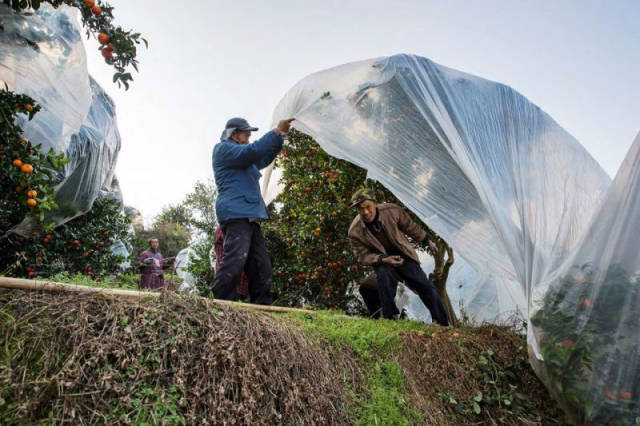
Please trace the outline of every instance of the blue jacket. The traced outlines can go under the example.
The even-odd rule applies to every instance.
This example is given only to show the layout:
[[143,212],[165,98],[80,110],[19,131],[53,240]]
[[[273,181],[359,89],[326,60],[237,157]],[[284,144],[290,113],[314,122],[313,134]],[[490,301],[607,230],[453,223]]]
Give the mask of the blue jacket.
[[270,131],[257,141],[253,143],[242,145],[229,140],[220,141],[214,148],[212,158],[214,175],[218,193],[216,201],[216,214],[219,222],[223,222],[233,219],[269,219],[268,213],[259,186],[260,170],[269,165],[275,158],[282,148],[283,142],[283,137]]

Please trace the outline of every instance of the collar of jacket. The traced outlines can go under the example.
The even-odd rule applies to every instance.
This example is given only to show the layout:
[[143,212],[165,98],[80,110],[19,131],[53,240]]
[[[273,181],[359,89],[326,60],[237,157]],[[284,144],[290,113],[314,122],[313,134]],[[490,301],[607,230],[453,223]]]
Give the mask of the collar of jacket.
[[[384,247],[380,242],[371,232],[366,225],[366,224],[362,219],[362,217],[358,215],[359,226],[363,229],[365,238],[369,241],[368,242],[381,252],[381,253],[386,254],[386,251]],[[379,219],[379,213],[377,210],[376,215]],[[383,232],[385,227],[383,227]],[[380,221],[381,225],[382,226],[382,224]]]

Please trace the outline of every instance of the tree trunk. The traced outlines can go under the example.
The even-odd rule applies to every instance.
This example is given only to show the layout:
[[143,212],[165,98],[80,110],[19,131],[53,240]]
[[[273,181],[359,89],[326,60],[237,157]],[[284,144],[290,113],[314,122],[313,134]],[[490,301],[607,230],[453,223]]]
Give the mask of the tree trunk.
[[[446,289],[446,285],[450,269],[454,262],[453,249],[442,239],[437,236],[434,240],[437,247],[436,253],[434,253],[435,267],[432,275],[432,279],[435,285],[448,316],[450,324],[456,328],[458,325],[458,321],[451,303]],[[445,253],[447,257],[445,260]]]

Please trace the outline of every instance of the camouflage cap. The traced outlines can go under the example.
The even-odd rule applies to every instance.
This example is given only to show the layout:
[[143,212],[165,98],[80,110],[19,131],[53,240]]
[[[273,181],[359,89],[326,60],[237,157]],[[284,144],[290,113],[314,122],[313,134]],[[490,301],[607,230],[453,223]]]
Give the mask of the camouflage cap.
[[354,207],[366,200],[371,200],[376,201],[376,196],[374,191],[370,189],[366,188],[361,188],[355,192],[351,198],[351,206]]

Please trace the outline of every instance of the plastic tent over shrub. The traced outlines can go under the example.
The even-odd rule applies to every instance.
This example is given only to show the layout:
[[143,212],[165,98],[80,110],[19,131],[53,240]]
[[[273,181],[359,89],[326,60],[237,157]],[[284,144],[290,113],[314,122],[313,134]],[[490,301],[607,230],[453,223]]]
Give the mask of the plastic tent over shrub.
[[[22,120],[19,124],[24,128],[25,136],[36,143],[41,143],[45,152],[50,149],[64,153],[71,160],[57,176],[56,192],[59,209],[52,217],[58,223],[63,223],[88,211],[99,196],[106,196],[121,200],[121,194],[114,171],[121,142],[117,127],[114,103],[98,84],[88,74],[85,49],[82,41],[77,9],[62,5],[57,10],[44,2],[39,9],[32,13],[17,13],[5,5],[0,5],[0,78],[13,92],[28,94],[42,105],[42,109],[32,121]],[[24,232],[30,227],[26,221],[16,230]]]
[[[444,67],[422,57],[398,55],[347,64],[307,76],[287,92],[274,111],[274,121],[295,116],[294,127],[314,138],[331,155],[342,158],[368,170],[368,177],[380,181],[437,233],[445,239],[464,260],[461,272],[451,271],[450,284],[461,274],[467,277],[462,298],[472,295],[478,307],[500,314],[516,306],[533,322],[528,337],[534,367],[577,423],[586,423],[636,419],[640,397],[639,378],[638,271],[640,267],[637,245],[629,235],[638,235],[640,224],[637,141],[609,195],[610,178],[578,142],[542,110],[510,87]],[[264,191],[268,199],[279,191],[276,179],[266,179]],[[576,267],[585,278],[577,285],[565,278],[576,273]],[[607,297],[613,278],[615,274],[617,298]],[[605,313],[624,309],[605,326]],[[599,372],[593,375],[588,360],[598,360]],[[610,337],[593,340],[599,331]],[[607,204],[598,210],[606,195]]]

